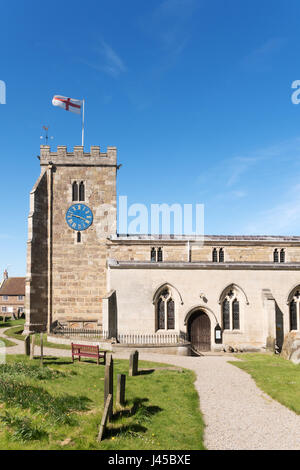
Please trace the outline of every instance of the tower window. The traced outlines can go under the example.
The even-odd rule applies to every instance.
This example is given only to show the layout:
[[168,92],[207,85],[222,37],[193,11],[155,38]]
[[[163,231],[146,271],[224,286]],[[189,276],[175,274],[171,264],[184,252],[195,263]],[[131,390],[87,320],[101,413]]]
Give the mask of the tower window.
[[72,185],[72,201],[78,201],[78,185],[76,181],[74,181]]
[[279,262],[279,258],[278,251],[276,248],[273,253],[273,259],[274,263],[278,263]]
[[81,181],[79,187],[79,201],[85,201],[85,187],[83,181]]
[[217,262],[218,261],[218,257],[217,250],[218,249],[214,248],[212,254],[212,260],[213,262]]
[[81,243],[81,232],[77,232],[77,243]]
[[219,262],[224,262],[224,252],[223,248],[220,248],[219,253]]
[[283,249],[281,249],[280,254],[280,262],[283,263],[285,262],[285,250]]
[[161,247],[157,248],[153,247],[151,249],[151,262],[162,262],[163,260],[163,251]]

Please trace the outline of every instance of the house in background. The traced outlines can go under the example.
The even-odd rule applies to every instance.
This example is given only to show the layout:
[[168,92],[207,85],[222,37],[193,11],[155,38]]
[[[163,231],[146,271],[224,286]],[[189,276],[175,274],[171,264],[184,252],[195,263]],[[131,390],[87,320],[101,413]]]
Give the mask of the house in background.
[[9,278],[7,270],[5,270],[3,276],[3,280],[0,287],[0,317],[4,318],[8,317],[19,318],[24,315],[25,286],[25,277],[13,277]]

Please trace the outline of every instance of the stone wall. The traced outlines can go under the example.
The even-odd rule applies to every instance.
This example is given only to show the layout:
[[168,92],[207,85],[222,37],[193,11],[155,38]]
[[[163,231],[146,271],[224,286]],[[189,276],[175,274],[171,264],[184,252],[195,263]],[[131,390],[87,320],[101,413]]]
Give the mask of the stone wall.
[[[38,190],[41,197],[35,192],[36,207],[34,213],[34,220],[42,219],[41,229],[35,225],[28,230],[33,233],[34,242],[30,244],[30,259],[28,263],[28,274],[31,278],[38,272],[39,278],[40,300],[33,298],[27,307],[28,313],[28,323],[32,324],[38,321],[44,325],[48,322],[52,325],[58,322],[65,323],[70,327],[82,326],[82,321],[86,327],[100,326],[102,322],[102,298],[107,294],[106,280],[107,238],[116,232],[116,149],[112,147],[108,148],[106,153],[100,153],[99,147],[92,147],[90,153],[83,153],[83,147],[75,147],[73,152],[67,152],[66,147],[58,147],[57,152],[51,152],[49,147],[41,146],[40,162],[45,181],[52,179],[51,191],[52,197],[47,190],[47,184],[38,183]],[[81,242],[77,243],[77,232],[71,229],[66,222],[65,216],[68,209],[72,204],[81,204],[72,200],[72,185],[74,181],[85,182],[85,200],[81,203],[86,205],[93,211],[93,223],[89,228],[81,232]],[[43,197],[43,206],[39,207],[37,203]],[[43,267],[39,266],[43,258]]]

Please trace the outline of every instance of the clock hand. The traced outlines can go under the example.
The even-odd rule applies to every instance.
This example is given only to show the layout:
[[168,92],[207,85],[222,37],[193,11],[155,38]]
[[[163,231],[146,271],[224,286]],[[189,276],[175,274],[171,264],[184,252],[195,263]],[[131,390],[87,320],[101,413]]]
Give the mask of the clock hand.
[[86,222],[88,222],[86,219],[80,216],[73,214],[72,217],[76,217],[81,219],[85,221]]

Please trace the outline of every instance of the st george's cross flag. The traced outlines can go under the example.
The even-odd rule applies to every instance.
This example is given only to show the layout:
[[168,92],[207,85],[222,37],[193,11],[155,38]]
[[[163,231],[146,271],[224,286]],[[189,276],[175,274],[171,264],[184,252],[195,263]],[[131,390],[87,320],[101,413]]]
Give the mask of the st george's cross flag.
[[83,103],[83,101],[75,99],[70,99],[72,98],[56,95],[55,95],[52,100],[52,104],[55,106],[61,107],[67,111],[70,111],[77,114],[80,114]]

